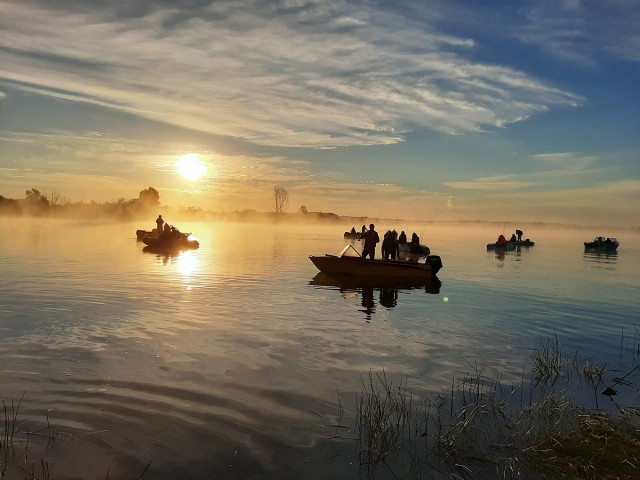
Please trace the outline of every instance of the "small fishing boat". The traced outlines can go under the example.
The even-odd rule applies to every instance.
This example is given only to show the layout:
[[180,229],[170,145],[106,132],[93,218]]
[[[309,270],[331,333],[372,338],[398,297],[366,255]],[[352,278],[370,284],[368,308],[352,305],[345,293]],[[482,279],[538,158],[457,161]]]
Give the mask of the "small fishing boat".
[[196,240],[188,238],[190,234],[184,233],[180,233],[179,236],[173,236],[169,235],[157,237],[143,237],[142,242],[148,246],[150,250],[161,251],[175,251],[196,249],[199,248],[199,242]]
[[[136,233],[137,241],[143,241],[144,238],[159,238],[160,236],[163,232],[156,229],[150,230],[152,231],[139,229],[140,230],[136,230]],[[181,235],[185,235],[188,237],[192,233],[181,233]]]
[[602,237],[596,237],[593,241],[589,242],[584,242],[585,250],[595,251],[612,252],[617,250],[619,243],[616,238]]
[[528,239],[524,240],[517,241],[509,241],[506,243],[496,242],[487,244],[487,250],[505,251],[509,251],[518,249],[522,247],[526,247],[526,248],[534,246],[536,243]]
[[420,255],[422,256],[426,256],[430,255],[430,249],[428,246],[419,244],[418,245],[409,243],[400,243],[398,246],[399,253],[412,254]]
[[362,233],[358,232],[344,232],[344,239],[355,240],[360,239],[362,235]]
[[490,243],[486,245],[486,249],[489,251],[509,251],[514,250],[516,249],[516,245],[514,243],[510,242],[505,243],[503,242],[493,242],[495,243]]
[[157,238],[160,234],[161,232],[156,229],[150,230],[152,231],[139,229],[137,230],[136,231],[136,236],[138,241],[142,241],[142,239],[148,237],[152,237]]
[[424,263],[393,260],[373,260],[364,258],[354,249],[352,245],[348,245],[337,255],[326,254],[322,256],[309,256],[310,260],[321,272],[332,275],[346,275],[372,277],[417,278],[423,278],[436,275],[443,265],[440,256],[428,255]]
[[520,240],[510,241],[507,243],[515,245],[517,247],[531,247],[535,245],[535,242],[531,241],[530,239],[526,239],[524,240]]

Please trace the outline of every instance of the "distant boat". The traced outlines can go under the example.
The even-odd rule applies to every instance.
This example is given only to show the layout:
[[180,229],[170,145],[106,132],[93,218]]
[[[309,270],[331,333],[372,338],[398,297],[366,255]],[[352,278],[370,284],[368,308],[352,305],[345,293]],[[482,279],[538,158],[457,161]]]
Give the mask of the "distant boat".
[[527,239],[523,240],[509,241],[508,243],[512,244],[516,246],[525,247],[531,247],[535,245],[535,242],[534,242],[529,239]]
[[412,278],[425,278],[437,274],[442,267],[442,262],[440,256],[427,256],[425,263],[388,260],[374,260],[362,258],[352,245],[347,245],[339,255],[309,256],[310,260],[321,272],[332,275],[345,275],[381,278],[385,277],[405,279]]
[[617,250],[619,243],[616,238],[596,237],[593,241],[589,242],[584,242],[585,250],[594,251],[612,252]]
[[506,251],[514,250],[518,247],[531,247],[535,245],[535,243],[529,239],[521,240],[515,240],[515,234],[508,242],[504,236],[505,235],[500,235],[497,242],[490,243],[486,245],[487,250],[491,250]]
[[510,242],[504,243],[494,242],[496,243],[490,243],[486,245],[487,250],[508,251],[514,250],[516,249],[516,245]]
[[363,234],[359,232],[344,232],[344,238],[347,239],[360,239]]

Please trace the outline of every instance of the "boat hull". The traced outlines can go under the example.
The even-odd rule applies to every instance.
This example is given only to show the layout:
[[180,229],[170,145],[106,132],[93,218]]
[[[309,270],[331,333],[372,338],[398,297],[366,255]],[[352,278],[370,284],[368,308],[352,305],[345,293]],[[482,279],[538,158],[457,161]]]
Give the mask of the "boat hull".
[[592,251],[608,252],[612,252],[616,251],[620,243],[614,238],[596,237],[594,241],[588,242],[584,242],[585,250]]
[[168,238],[162,238],[146,237],[142,239],[143,243],[151,249],[158,251],[171,251],[190,250],[199,248],[199,242],[195,240],[190,240],[183,237],[178,239]]
[[609,245],[598,245],[594,244],[591,242],[584,242],[585,250],[595,251],[610,252],[618,251],[617,250],[618,246],[617,244]]
[[528,240],[523,240],[519,241],[515,240],[517,241],[510,241],[509,243],[514,245],[518,247],[530,247],[535,246],[535,242]]
[[344,235],[344,237],[345,239],[358,240],[361,238],[362,234],[360,233],[345,232]]
[[150,231],[139,229],[140,230],[136,230],[136,232],[137,240],[142,241],[144,238],[151,237],[157,238],[159,235],[159,231],[156,229],[152,229],[154,230]]
[[328,254],[324,256],[311,256],[309,257],[313,264],[322,272],[331,275],[344,275],[368,277],[408,279],[409,278],[428,278],[437,273],[443,267],[439,256],[429,256],[426,263],[416,263],[396,261],[376,260],[365,259],[360,257],[340,257]]
[[503,244],[493,243],[491,243],[486,246],[487,250],[506,251],[516,250],[516,245],[511,243]]

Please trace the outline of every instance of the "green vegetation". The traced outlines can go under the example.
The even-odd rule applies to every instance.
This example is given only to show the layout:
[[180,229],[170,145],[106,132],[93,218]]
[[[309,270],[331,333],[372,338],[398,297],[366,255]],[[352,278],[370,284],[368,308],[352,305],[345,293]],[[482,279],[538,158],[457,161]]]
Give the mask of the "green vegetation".
[[[406,377],[396,386],[384,374],[370,374],[356,401],[354,421],[360,465],[368,479],[384,472],[395,478],[542,478],[565,479],[640,479],[640,410],[636,408],[620,408],[616,402],[617,411],[607,413],[598,408],[598,395],[615,396],[620,385],[632,386],[628,379],[639,370],[637,341],[633,353],[633,364],[624,366],[625,374],[617,377],[618,371],[564,354],[557,341],[546,340],[532,355],[531,381],[505,385],[500,379],[487,378],[477,365],[474,373],[453,381],[449,390],[428,401],[419,399],[408,390]],[[594,391],[595,408],[586,408],[577,404],[571,394],[578,382]],[[340,420],[344,418],[344,410],[340,403]]]

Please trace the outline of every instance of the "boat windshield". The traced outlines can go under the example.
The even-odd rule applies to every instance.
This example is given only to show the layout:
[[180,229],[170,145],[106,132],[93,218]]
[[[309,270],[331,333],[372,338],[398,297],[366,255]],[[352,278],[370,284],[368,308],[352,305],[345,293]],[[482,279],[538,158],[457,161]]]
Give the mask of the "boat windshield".
[[347,245],[340,253],[338,256],[341,257],[361,257],[361,254],[352,246],[354,245]]

